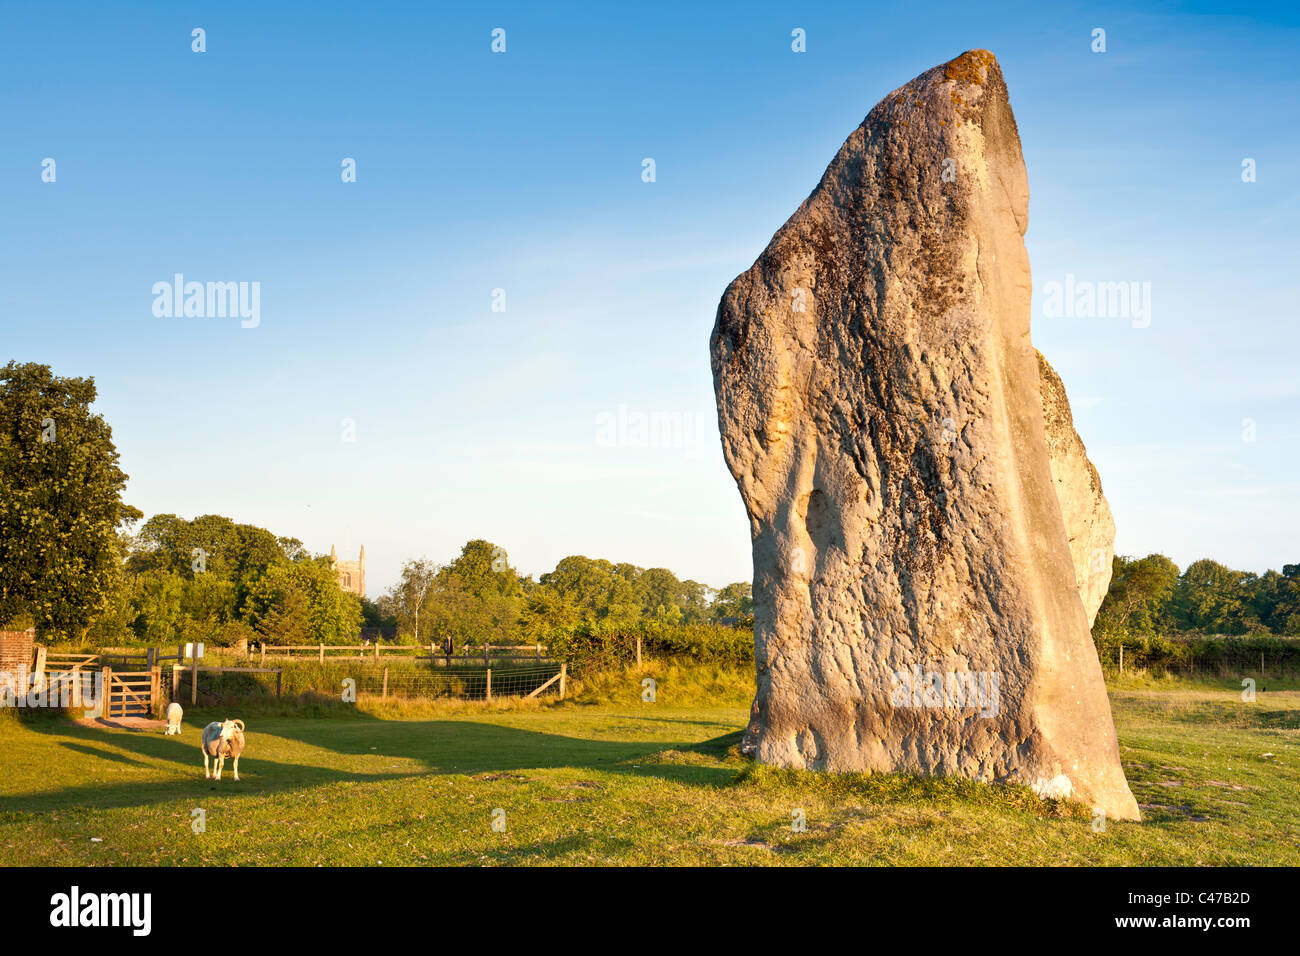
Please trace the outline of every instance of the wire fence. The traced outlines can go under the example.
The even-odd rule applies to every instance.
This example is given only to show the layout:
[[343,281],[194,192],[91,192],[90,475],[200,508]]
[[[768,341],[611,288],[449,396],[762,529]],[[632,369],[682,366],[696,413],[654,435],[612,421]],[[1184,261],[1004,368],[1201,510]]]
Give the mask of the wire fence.
[[170,669],[164,681],[169,699],[209,704],[299,695],[308,693],[343,699],[360,695],[413,700],[482,700],[562,694],[567,674],[565,664],[548,661],[514,661],[485,668],[481,662],[461,659],[449,666],[441,662],[419,661],[384,662],[336,660],[324,662],[285,662],[278,668],[197,668],[198,690],[194,690],[195,669],[191,666]]
[[1214,637],[1210,638],[1178,639],[1159,638],[1121,642],[1105,642],[1098,649],[1099,659],[1106,674],[1128,674],[1144,672],[1149,674],[1204,678],[1223,678],[1260,677],[1289,678],[1300,677],[1300,640],[1289,638],[1250,639]]

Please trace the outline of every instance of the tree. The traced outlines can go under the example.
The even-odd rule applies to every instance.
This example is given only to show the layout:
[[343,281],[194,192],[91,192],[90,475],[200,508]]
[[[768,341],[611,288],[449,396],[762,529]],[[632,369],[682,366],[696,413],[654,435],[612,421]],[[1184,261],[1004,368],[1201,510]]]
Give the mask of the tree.
[[526,641],[539,642],[548,641],[553,631],[569,629],[577,625],[581,619],[578,609],[553,587],[538,585],[529,595],[521,615],[522,630]]
[[560,561],[553,572],[542,575],[533,600],[549,600],[539,595],[548,589],[558,597],[560,603],[573,608],[579,621],[590,623],[602,622],[614,626],[627,625],[639,619],[642,612],[641,598],[628,570],[632,565],[616,565],[604,559],[591,559],[581,555],[566,557]]
[[504,549],[484,539],[472,539],[463,546],[460,555],[446,566],[445,572],[456,577],[462,590],[476,598],[485,599],[491,596],[519,597],[522,592],[519,578],[509,566],[506,553]]
[[753,613],[752,586],[749,582],[736,582],[725,586],[718,591],[710,610],[714,619],[729,617],[744,619],[750,617]]
[[1274,572],[1268,572],[1277,577],[1269,582],[1273,585],[1273,593],[1268,607],[1262,610],[1268,625],[1275,634],[1291,636],[1300,635],[1300,565],[1289,564],[1284,565],[1280,577]]
[[305,634],[309,643],[341,644],[356,641],[362,622],[361,604],[357,597],[340,589],[328,558],[317,557],[295,563],[283,562],[271,565],[250,587],[249,608],[250,623],[265,636],[289,637],[296,633]]
[[183,578],[169,571],[155,569],[132,576],[133,584],[132,604],[136,611],[133,627],[136,634],[145,644],[154,645],[169,644],[185,631],[183,608],[185,583]]
[[1128,634],[1157,634],[1174,627],[1172,601],[1179,582],[1179,568],[1163,554],[1151,554],[1141,559],[1114,556],[1111,583],[1098,614],[1099,632],[1115,633],[1121,636]]
[[651,568],[640,572],[636,576],[637,589],[640,595],[644,614],[673,623],[681,622],[683,605],[687,603],[686,590],[682,582],[669,570],[662,568]]
[[420,613],[429,592],[440,570],[438,565],[426,559],[409,560],[403,565],[399,581],[385,598],[396,612],[400,628],[409,625],[413,628],[416,643],[421,644]]
[[93,378],[54,377],[48,365],[9,363],[0,372],[0,624],[19,617],[30,618],[41,630],[81,639],[93,619],[108,603],[119,558],[117,531],[143,516],[120,499],[129,477],[120,469],[111,429],[101,416],[89,410],[97,395]]
[[398,622],[397,616],[390,603],[382,598],[378,601],[372,601],[362,596],[360,600],[362,612],[363,626],[369,628],[393,628],[397,626]]
[[[249,635],[252,624],[268,639],[295,640],[289,632],[279,633],[272,621],[281,621],[297,635],[307,634],[307,624],[300,625],[291,608],[276,609],[270,605],[264,581],[270,569],[313,562],[298,538],[277,537],[265,528],[236,522],[221,515],[204,515],[188,521],[173,514],[159,514],[146,521],[131,540],[126,567],[128,577],[146,579],[151,590],[140,593],[133,629],[140,640],[146,635],[163,636],[166,641],[195,640],[219,645],[232,643]],[[179,616],[172,615],[171,605],[153,600],[164,591],[159,576],[175,579],[180,596]],[[307,609],[311,603],[305,595],[300,605]],[[295,592],[291,589],[274,593],[288,595]],[[263,588],[255,599],[254,588]]]
[[1249,625],[1244,616],[1246,594],[1255,581],[1255,576],[1246,572],[1236,571],[1209,559],[1201,559],[1189,565],[1180,578],[1174,601],[1179,623],[1186,629],[1211,633],[1236,634],[1243,633]]
[[125,557],[128,552],[130,541],[129,536],[118,533],[117,538],[116,556],[111,571],[105,605],[82,636],[86,643],[96,646],[120,646],[133,643],[135,639],[132,624],[136,613],[133,603],[134,576],[127,573],[124,566]]

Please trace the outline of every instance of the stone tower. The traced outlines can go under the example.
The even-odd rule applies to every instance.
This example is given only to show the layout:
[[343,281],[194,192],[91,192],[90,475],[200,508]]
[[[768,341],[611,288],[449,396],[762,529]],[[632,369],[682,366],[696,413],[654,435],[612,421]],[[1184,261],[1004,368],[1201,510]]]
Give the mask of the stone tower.
[[361,547],[358,561],[347,561],[339,562],[335,548],[332,544],[330,558],[332,567],[335,571],[339,587],[346,592],[354,594],[362,598],[366,597],[365,574],[365,557],[364,544]]

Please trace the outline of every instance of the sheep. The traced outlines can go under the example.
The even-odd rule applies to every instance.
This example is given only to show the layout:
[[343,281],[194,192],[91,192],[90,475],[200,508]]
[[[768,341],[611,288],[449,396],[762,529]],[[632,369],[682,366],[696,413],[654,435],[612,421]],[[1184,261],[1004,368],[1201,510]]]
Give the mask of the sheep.
[[[234,781],[239,781],[238,768],[239,757],[244,747],[244,724],[242,720],[228,719],[223,722],[212,722],[205,727],[202,734],[202,746],[206,778],[220,780],[225,758],[229,756],[233,758]],[[208,756],[214,757],[214,771],[209,771]]]
[[176,702],[172,702],[168,706],[166,711],[167,723],[166,735],[175,735],[180,733],[183,714],[183,709],[180,704]]

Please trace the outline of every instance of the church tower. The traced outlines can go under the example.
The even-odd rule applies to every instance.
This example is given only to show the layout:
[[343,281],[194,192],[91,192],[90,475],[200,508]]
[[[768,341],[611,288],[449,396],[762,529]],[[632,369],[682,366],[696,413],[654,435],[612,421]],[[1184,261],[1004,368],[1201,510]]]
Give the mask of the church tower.
[[366,596],[365,575],[365,555],[364,544],[360,549],[359,561],[338,561],[336,550],[332,543],[330,556],[331,566],[334,570],[339,587],[346,592],[354,594],[362,599]]

